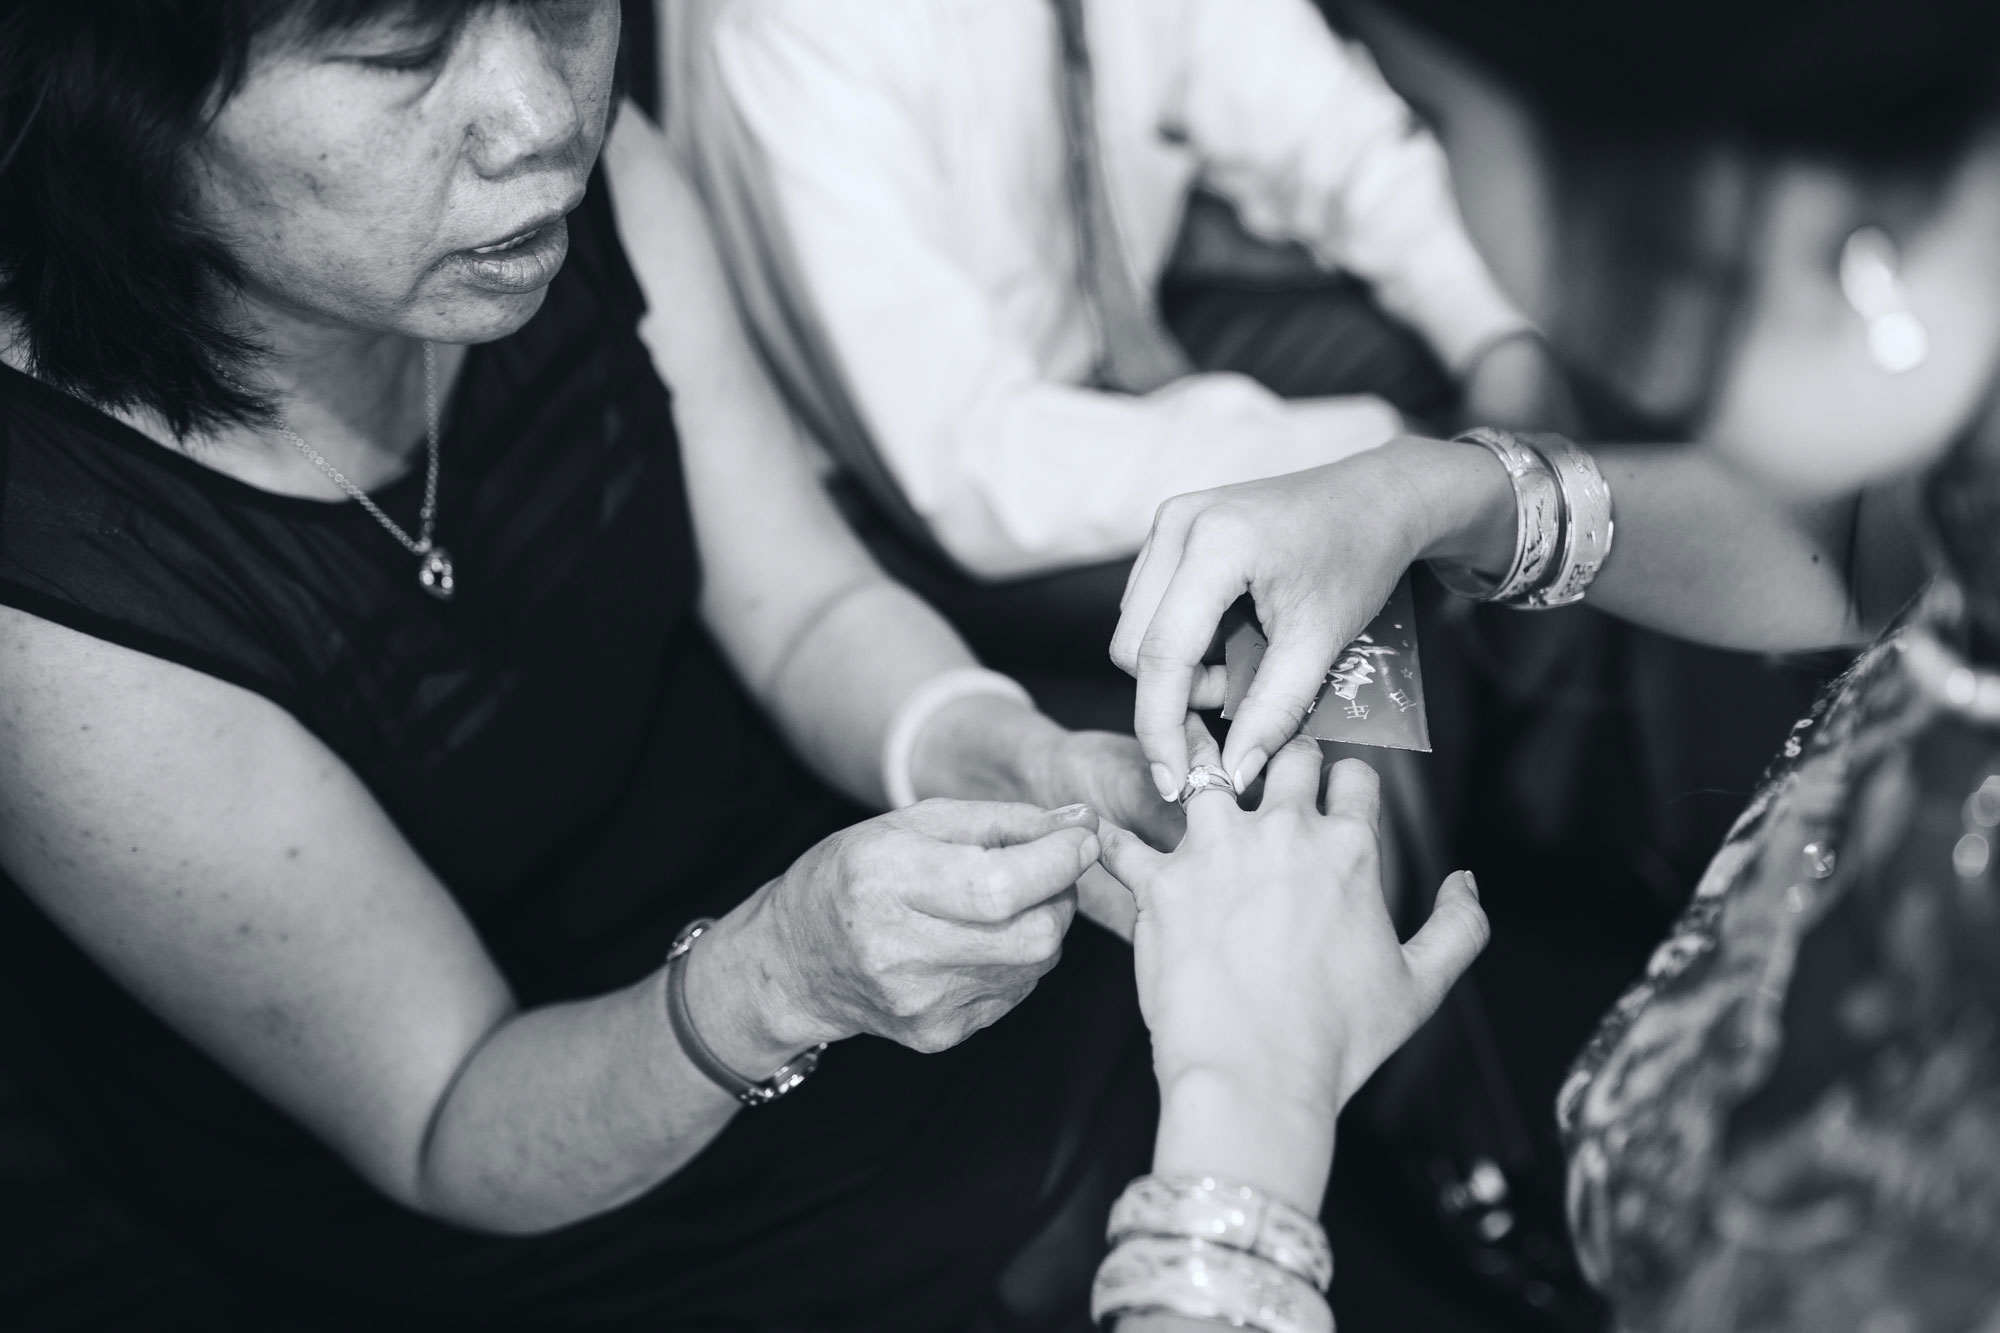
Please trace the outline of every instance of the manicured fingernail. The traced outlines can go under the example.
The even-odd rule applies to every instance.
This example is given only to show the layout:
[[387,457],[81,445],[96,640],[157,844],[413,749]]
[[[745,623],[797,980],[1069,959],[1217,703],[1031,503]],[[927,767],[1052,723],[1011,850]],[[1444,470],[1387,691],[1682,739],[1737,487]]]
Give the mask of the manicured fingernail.
[[1087,837],[1081,845],[1079,851],[1079,874],[1098,862],[1102,854],[1102,847],[1099,838],[1094,834]]
[[1462,879],[1466,888],[1477,901],[1480,896],[1479,889],[1474,874],[1470,870],[1462,872]]
[[1060,822],[1080,822],[1092,816],[1093,812],[1091,807],[1086,803],[1077,803],[1051,811],[1052,816]]
[[1176,782],[1168,768],[1161,763],[1152,763],[1151,774],[1162,801],[1173,801],[1178,794],[1180,784]]
[[1234,783],[1239,793],[1243,792],[1256,778],[1261,772],[1268,758],[1267,752],[1261,749],[1255,749],[1248,753],[1233,775]]

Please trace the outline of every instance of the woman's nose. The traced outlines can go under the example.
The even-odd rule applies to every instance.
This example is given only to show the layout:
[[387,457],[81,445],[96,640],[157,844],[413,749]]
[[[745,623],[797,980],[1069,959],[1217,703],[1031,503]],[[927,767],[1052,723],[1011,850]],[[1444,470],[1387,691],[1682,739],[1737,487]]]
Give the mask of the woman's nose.
[[482,175],[500,177],[524,165],[559,156],[577,144],[583,114],[560,43],[542,31],[530,6],[491,6],[475,19],[466,37],[475,43],[476,56],[467,70],[471,102],[468,130],[472,160]]

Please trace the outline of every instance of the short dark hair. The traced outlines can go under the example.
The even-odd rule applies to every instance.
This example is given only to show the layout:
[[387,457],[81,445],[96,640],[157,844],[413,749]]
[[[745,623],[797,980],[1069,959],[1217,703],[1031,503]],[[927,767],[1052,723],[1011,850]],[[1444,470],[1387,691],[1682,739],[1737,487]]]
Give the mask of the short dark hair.
[[240,276],[228,251],[197,214],[192,171],[194,152],[221,104],[241,85],[255,39],[284,25],[303,36],[340,30],[385,12],[447,22],[479,0],[8,0],[0,9],[0,314],[19,327],[33,374],[56,387],[104,407],[155,412],[177,436],[261,413],[262,405],[230,372],[249,363],[259,350],[223,319],[224,305]]

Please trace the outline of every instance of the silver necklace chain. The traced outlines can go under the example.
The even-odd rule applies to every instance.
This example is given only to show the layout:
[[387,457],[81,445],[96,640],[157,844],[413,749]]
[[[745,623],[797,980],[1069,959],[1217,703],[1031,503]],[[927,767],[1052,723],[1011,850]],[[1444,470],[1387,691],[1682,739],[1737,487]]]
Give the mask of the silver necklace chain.
[[441,600],[449,600],[455,591],[455,570],[449,553],[435,542],[441,442],[435,345],[427,341],[423,345],[426,410],[427,462],[425,490],[419,518],[419,533],[415,538],[383,511],[377,503],[311,446],[282,416],[272,414],[272,425],[317,469],[359,505],[413,555],[419,556],[418,585]]

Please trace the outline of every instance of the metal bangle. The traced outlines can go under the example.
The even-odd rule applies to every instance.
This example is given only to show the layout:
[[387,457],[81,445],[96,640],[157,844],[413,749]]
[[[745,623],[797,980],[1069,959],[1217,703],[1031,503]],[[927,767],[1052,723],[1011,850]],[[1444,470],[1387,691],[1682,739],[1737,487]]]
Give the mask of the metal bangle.
[[1314,1217],[1253,1187],[1216,1178],[1149,1175],[1133,1180],[1113,1205],[1107,1227],[1107,1238],[1114,1246],[1139,1235],[1192,1238],[1253,1254],[1276,1264],[1324,1291],[1330,1286],[1334,1270],[1333,1255],[1324,1229]]
[[1478,445],[1490,451],[1508,473],[1516,504],[1515,551],[1505,574],[1496,580],[1469,569],[1444,562],[1431,562],[1433,571],[1448,590],[1474,600],[1514,602],[1540,586],[1551,573],[1560,542],[1564,516],[1564,494],[1558,475],[1544,456],[1508,432],[1482,427],[1459,434],[1454,441]]
[[687,1001],[685,960],[697,938],[715,925],[714,919],[702,918],[688,924],[675,938],[667,956],[666,1005],[672,1031],[685,1054],[701,1073],[747,1106],[763,1106],[793,1091],[813,1073],[827,1044],[822,1043],[792,1058],[764,1079],[752,1079],[737,1072],[715,1054],[697,1032]]
[[1145,1314],[1170,1314],[1266,1333],[1334,1333],[1334,1321],[1327,1300],[1305,1280],[1260,1256],[1191,1238],[1138,1236],[1123,1241],[1102,1261],[1092,1285],[1091,1317],[1103,1328],[1121,1318]]
[[1524,609],[1552,609],[1581,601],[1611,552],[1615,533],[1611,489],[1590,454],[1565,438],[1550,432],[1525,435],[1521,440],[1543,458],[1556,477],[1561,490],[1563,515],[1561,556],[1547,581],[1508,601]]

